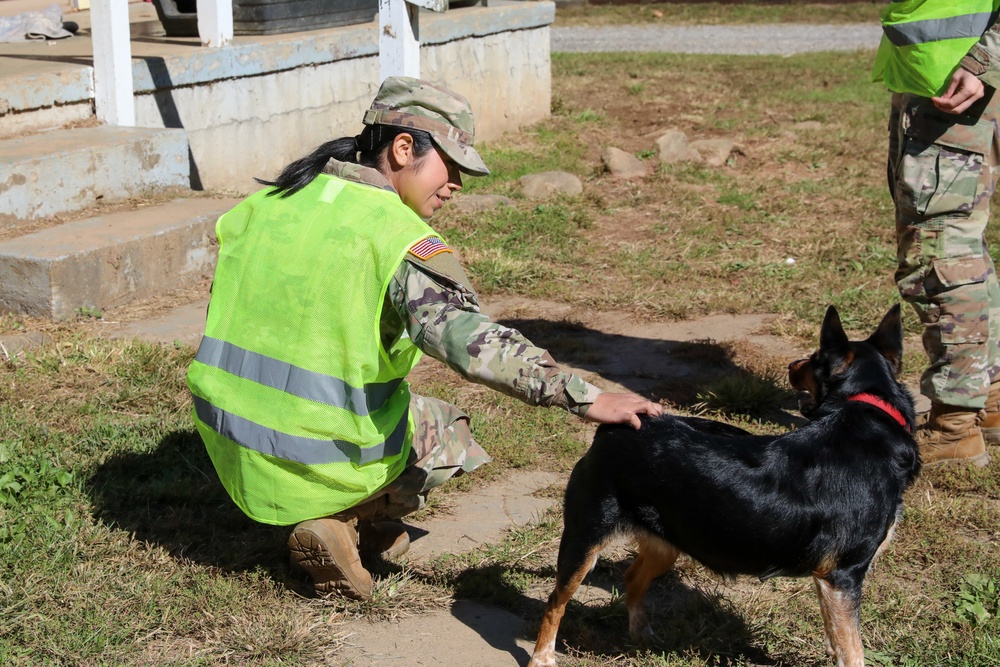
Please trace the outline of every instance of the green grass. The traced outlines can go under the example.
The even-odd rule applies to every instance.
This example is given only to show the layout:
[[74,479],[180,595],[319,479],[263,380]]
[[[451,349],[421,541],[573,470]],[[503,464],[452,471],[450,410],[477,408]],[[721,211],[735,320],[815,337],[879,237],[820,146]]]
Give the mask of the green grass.
[[[446,209],[434,223],[456,245],[484,301],[507,295],[557,301],[581,310],[606,310],[637,321],[664,321],[717,313],[774,313],[770,331],[809,348],[828,303],[836,303],[848,328],[867,334],[896,299],[891,206],[884,188],[886,92],[866,80],[871,52],[768,58],[651,55],[553,55],[553,117],[483,147],[493,176],[469,180],[467,191],[510,195],[514,207],[474,215]],[[364,617],[380,622],[444,605],[455,597],[479,600],[523,615],[533,633],[552,582],[561,519],[558,510],[481,548],[413,566],[381,568],[375,598],[366,605],[309,598],[306,583],[288,572],[284,529],[255,525],[230,503],[191,424],[184,374],[192,349],[95,338],[95,313],[63,325],[46,325],[11,316],[0,319],[3,334],[43,330],[51,339],[36,350],[0,362],[0,665],[336,665],[344,618]],[[869,576],[861,622],[870,665],[1000,665],[1000,548],[1000,459],[988,469],[928,469],[911,492],[897,537]],[[629,643],[621,595],[571,603],[560,637],[569,644],[563,666],[825,665],[818,608],[809,581],[719,581],[688,561],[653,585],[655,641],[645,646]],[[473,419],[474,433],[496,461],[432,494],[428,514],[461,502],[462,494],[517,469],[553,470],[563,478],[584,449],[587,427],[562,413],[531,408],[449,375],[421,382],[419,392],[457,402]],[[691,400],[674,407],[693,410],[699,400],[717,417],[763,434],[788,428],[773,412],[791,400],[780,378],[788,358],[750,346],[719,346],[706,341],[672,347],[670,353],[709,368],[724,379],[694,387],[686,377],[666,379]],[[676,126],[693,138],[731,138],[740,149],[727,166],[663,165],[642,181],[621,183],[601,173],[599,149],[611,144],[656,163],[655,137]],[[520,194],[519,176],[555,168],[576,174],[584,183],[584,196],[535,203]],[[533,311],[524,317],[557,357],[592,363],[596,357],[571,334],[582,326]],[[600,560],[591,582],[620,592],[630,554],[620,548]],[[906,376],[914,380],[924,360],[913,346],[905,356]],[[903,316],[910,335],[919,330],[908,309]],[[818,121],[820,129],[795,129],[801,121]],[[987,234],[991,246],[1000,241],[995,223]]]

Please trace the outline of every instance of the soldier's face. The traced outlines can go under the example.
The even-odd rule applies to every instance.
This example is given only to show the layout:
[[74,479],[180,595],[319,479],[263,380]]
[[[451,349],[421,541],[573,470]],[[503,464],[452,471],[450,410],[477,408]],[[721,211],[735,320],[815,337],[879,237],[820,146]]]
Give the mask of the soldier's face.
[[423,219],[428,219],[450,199],[455,192],[461,189],[462,185],[461,173],[456,164],[435,146],[432,151],[413,161],[410,166],[401,173],[397,183],[397,191],[403,202]]

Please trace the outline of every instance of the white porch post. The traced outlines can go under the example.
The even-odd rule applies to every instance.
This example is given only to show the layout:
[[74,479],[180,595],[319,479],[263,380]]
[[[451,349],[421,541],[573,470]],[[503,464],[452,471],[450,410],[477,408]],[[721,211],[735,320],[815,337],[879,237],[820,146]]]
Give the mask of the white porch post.
[[91,25],[93,49],[95,110],[98,119],[109,125],[135,126],[135,112],[131,58],[129,17],[127,0],[93,0],[91,4]]
[[419,30],[419,7],[439,12],[447,10],[449,0],[379,0],[379,34],[380,76],[382,80],[390,76],[405,76],[420,77]]
[[198,31],[203,46],[214,47],[223,47],[232,44],[234,30],[233,19],[232,0],[197,0]]

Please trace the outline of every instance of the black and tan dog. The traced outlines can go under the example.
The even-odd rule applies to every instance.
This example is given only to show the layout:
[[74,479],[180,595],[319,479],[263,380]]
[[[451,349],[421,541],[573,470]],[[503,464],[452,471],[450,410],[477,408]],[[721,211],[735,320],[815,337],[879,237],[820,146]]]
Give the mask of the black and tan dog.
[[683,552],[717,573],[814,578],[825,627],[827,649],[839,667],[859,667],[865,664],[858,620],[863,581],[875,557],[890,539],[902,509],[903,493],[921,471],[918,449],[911,435],[915,419],[912,397],[897,379],[902,358],[902,330],[898,305],[891,309],[867,341],[849,341],[835,308],[829,307],[822,326],[819,349],[809,357],[789,364],[790,384],[811,395],[807,424],[780,437],[751,435],[736,428],[704,419],[667,416],[646,420],[639,431],[627,426],[600,426],[591,449],[572,471],[564,498],[564,528],[558,556],[556,588],[549,599],[529,667],[555,666],[555,638],[567,604],[607,543],[617,535],[631,535],[637,542],[637,556],[625,574],[630,633],[634,636],[648,632],[643,600],[651,581],[668,571]]

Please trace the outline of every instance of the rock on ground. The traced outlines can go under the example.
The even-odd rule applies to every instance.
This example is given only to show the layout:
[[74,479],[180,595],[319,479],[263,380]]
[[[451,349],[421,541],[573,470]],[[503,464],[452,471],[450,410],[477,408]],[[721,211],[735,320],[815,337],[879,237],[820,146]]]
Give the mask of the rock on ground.
[[551,171],[522,176],[520,180],[525,195],[532,199],[546,198],[558,194],[574,197],[582,194],[583,188],[581,180],[573,174],[560,171]]
[[682,131],[678,129],[669,129],[656,140],[660,163],[665,164],[672,164],[682,162],[691,161],[699,159],[698,153],[690,147],[686,134]]
[[726,139],[704,139],[691,142],[690,147],[697,152],[703,162],[709,166],[716,167],[724,166],[729,158],[735,147],[734,143],[730,140]]
[[641,178],[647,175],[648,171],[646,164],[635,156],[616,147],[610,146],[603,149],[601,153],[601,159],[606,169],[612,176],[626,179]]

